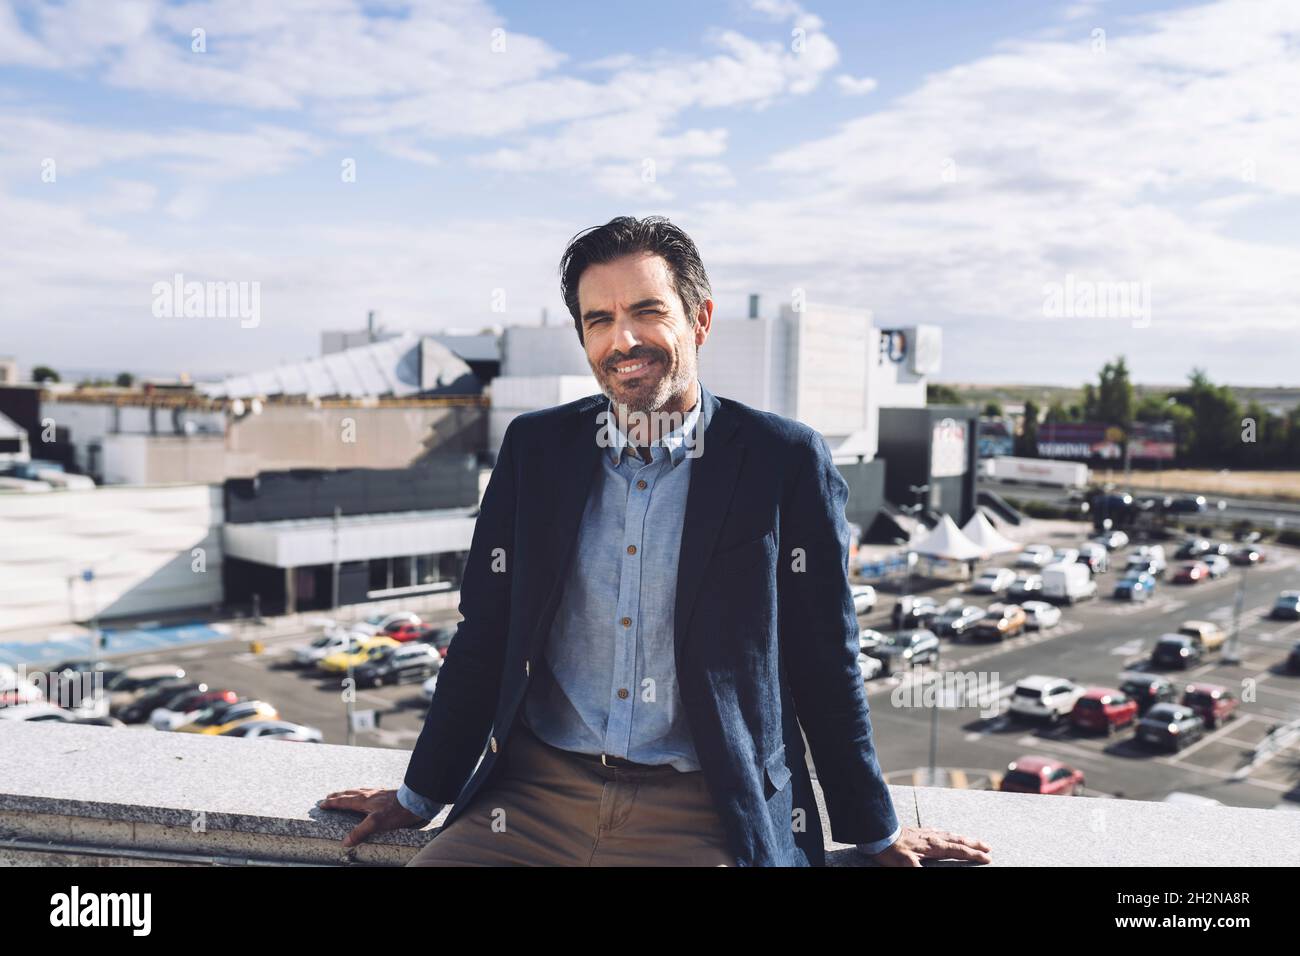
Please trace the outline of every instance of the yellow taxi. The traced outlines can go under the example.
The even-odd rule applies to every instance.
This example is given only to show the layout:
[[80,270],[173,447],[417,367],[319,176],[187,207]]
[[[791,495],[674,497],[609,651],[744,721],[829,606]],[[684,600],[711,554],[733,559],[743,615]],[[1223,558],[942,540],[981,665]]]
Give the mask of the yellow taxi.
[[254,700],[214,706],[203,712],[193,721],[177,728],[178,732],[211,735],[219,735],[243,723],[256,720],[271,720],[280,718],[278,712],[274,706],[263,701]]

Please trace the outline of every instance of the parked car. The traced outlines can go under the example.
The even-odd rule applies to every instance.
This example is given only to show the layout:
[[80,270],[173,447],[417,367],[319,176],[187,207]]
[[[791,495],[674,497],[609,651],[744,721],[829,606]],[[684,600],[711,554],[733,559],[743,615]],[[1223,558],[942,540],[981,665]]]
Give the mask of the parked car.
[[1149,600],[1154,593],[1156,582],[1154,575],[1147,571],[1129,572],[1116,583],[1113,593],[1113,598],[1139,602]]
[[421,687],[421,696],[426,705],[432,701],[437,685],[437,673],[426,680]]
[[1213,554],[1205,557],[1203,561],[1207,568],[1209,579],[1216,580],[1223,577],[1230,569],[1230,563],[1227,557],[1221,555]]
[[[130,666],[105,684],[104,689],[108,713],[116,717],[119,711],[147,691],[161,684],[177,682],[185,678],[186,673],[183,668],[173,665],[151,665]],[[86,707],[84,700],[81,706]]]
[[251,720],[240,724],[221,733],[222,737],[239,737],[247,739],[273,740],[316,743],[323,743],[323,733],[317,728],[284,720]]
[[896,633],[892,635],[882,635],[874,647],[863,652],[880,660],[882,664],[880,676],[888,676],[897,670],[914,666],[923,663],[936,664],[939,658],[940,648],[939,638],[931,631],[924,628]]
[[1015,567],[1034,569],[1043,567],[1052,562],[1053,549],[1049,546],[1040,544],[1031,544],[1024,547],[1015,560]]
[[366,661],[374,651],[386,647],[401,646],[395,639],[385,636],[376,636],[357,640],[345,650],[325,657],[318,665],[318,669],[328,674],[345,674],[350,666],[355,667]]
[[1192,636],[1181,634],[1165,634],[1158,639],[1151,656],[1151,665],[1159,667],[1179,667],[1185,669],[1201,661],[1203,653],[1199,640]]
[[357,639],[357,635],[343,630],[331,630],[315,639],[308,644],[294,649],[290,660],[292,664],[301,667],[313,667],[332,654],[344,651]]
[[379,686],[385,684],[395,684],[410,680],[422,680],[437,672],[442,664],[442,657],[432,645],[418,642],[393,648],[381,648],[361,664],[355,667],[353,673],[358,686]]
[[1289,674],[1300,673],[1300,641],[1298,641],[1291,649],[1284,663],[1284,670]]
[[871,680],[881,675],[884,667],[883,661],[879,658],[870,655],[864,652],[860,652],[858,656],[858,664],[861,677],[864,682]]
[[1027,624],[1027,615],[1020,605],[1009,603],[996,603],[989,606],[983,616],[970,627],[969,632],[974,639],[980,640],[985,639],[1000,641],[1008,637],[1014,637],[1024,632]]
[[904,596],[894,606],[891,612],[891,624],[896,629],[905,629],[927,626],[939,612],[939,607],[934,599],[926,597]]
[[1182,791],[1173,791],[1166,795],[1161,802],[1185,806],[1191,808],[1221,807],[1225,805],[1220,801],[1203,795]]
[[985,610],[975,605],[960,605],[941,613],[932,620],[930,628],[936,634],[940,636],[959,638],[985,615]]
[[1103,545],[1095,542],[1086,542],[1079,547],[1079,561],[1087,566],[1094,575],[1107,572],[1110,568],[1109,553]]
[[1300,619],[1300,591],[1288,590],[1280,593],[1270,613],[1270,617],[1274,619],[1295,620]]
[[121,720],[107,715],[89,715],[66,709],[42,700],[9,706],[0,707],[0,720],[8,720],[32,722],[68,723],[75,724],[120,727],[126,726]]
[[1011,696],[1009,712],[1015,716],[1032,719],[1045,719],[1054,724],[1070,713],[1084,690],[1065,678],[1038,675],[1034,675],[1017,681]]
[[1226,641],[1228,636],[1225,630],[1215,623],[1201,620],[1191,620],[1183,622],[1177,633],[1190,636],[1198,639],[1204,652],[1220,650]]
[[1163,546],[1158,544],[1137,546],[1127,559],[1130,566],[1134,564],[1136,559],[1144,559],[1146,563],[1142,566],[1142,570],[1147,570],[1157,577],[1162,577],[1167,569],[1167,558]]
[[423,625],[419,622],[401,621],[389,625],[380,633],[400,643],[414,642],[418,640],[424,629]]
[[877,601],[876,589],[870,585],[853,585],[851,589],[855,613],[860,614],[870,613],[876,605]]
[[1026,627],[1035,630],[1044,630],[1055,626],[1061,622],[1062,612],[1058,606],[1042,601],[1026,601],[1020,605],[1026,616]]
[[1007,597],[1011,600],[1018,602],[1039,597],[1042,593],[1042,578],[1040,574],[1019,575],[1007,591]]
[[1183,495],[1185,496],[1167,497],[1164,502],[1164,510],[1171,513],[1199,513],[1207,511],[1207,503],[1205,497],[1198,495]]
[[1182,542],[1176,550],[1174,556],[1176,560],[1185,561],[1196,560],[1211,552],[1211,542],[1204,538],[1191,538]]
[[204,711],[214,706],[235,704],[240,698],[235,691],[227,689],[221,690],[208,690],[194,691],[183,694],[151,712],[148,719],[150,726],[158,730],[173,730],[195,719]]
[[1000,594],[1006,591],[1016,579],[1015,573],[1007,568],[996,567],[984,570],[970,586],[971,593],[992,594]]
[[859,653],[868,653],[879,645],[886,638],[884,634],[876,629],[865,628],[860,631],[859,640]]
[[1121,690],[1101,687],[1090,687],[1080,696],[1071,712],[1071,720],[1075,727],[1085,730],[1104,733],[1109,736],[1117,728],[1133,724],[1139,717],[1138,703]]
[[999,784],[999,791],[1003,792],[1079,796],[1083,794],[1085,786],[1085,773],[1052,758],[1024,756],[1011,763]]
[[1043,570],[1043,597],[1048,600],[1072,604],[1079,600],[1095,596],[1097,586],[1087,566],[1076,562],[1052,564]]
[[1171,703],[1159,703],[1150,708],[1138,722],[1136,730],[1136,739],[1145,745],[1170,749],[1176,752],[1203,736],[1205,732],[1204,722],[1191,708]]
[[459,625],[433,626],[426,627],[419,638],[421,642],[427,643],[434,647],[444,659],[447,654],[447,650],[458,630]]
[[1124,531],[1114,530],[1096,535],[1092,540],[1098,542],[1109,551],[1116,551],[1128,546],[1130,538]]
[[219,704],[206,711],[193,721],[178,728],[178,732],[208,735],[220,735],[242,723],[254,720],[272,720],[280,718],[276,708],[266,702],[258,700],[249,700],[231,704]]
[[1233,564],[1245,566],[1253,565],[1265,562],[1267,558],[1266,554],[1262,549],[1252,546],[1246,546],[1237,549],[1229,555],[1229,559]]
[[1214,728],[1233,717],[1239,706],[1239,700],[1226,688],[1219,685],[1205,683],[1187,684],[1180,703],[1194,711],[1202,720],[1208,728]]
[[137,724],[146,722],[154,710],[164,706],[170,701],[191,692],[207,689],[207,685],[193,681],[182,680],[165,682],[146,692],[134,701],[121,708],[116,716],[127,724]]
[[1162,676],[1141,672],[1120,674],[1121,682],[1119,686],[1120,691],[1135,701],[1140,715],[1159,703],[1171,703],[1176,701],[1178,694],[1172,682]]
[[1197,560],[1181,564],[1175,574],[1174,579],[1175,583],[1183,583],[1194,584],[1209,578],[1209,568],[1205,562]]
[[1070,548],[1056,548],[1053,554],[1051,564],[1071,564],[1079,561],[1080,553],[1078,549]]
[[358,627],[368,629],[371,635],[381,634],[390,626],[396,623],[407,622],[419,625],[421,621],[419,615],[412,612],[396,612],[392,613],[372,615],[358,625]]

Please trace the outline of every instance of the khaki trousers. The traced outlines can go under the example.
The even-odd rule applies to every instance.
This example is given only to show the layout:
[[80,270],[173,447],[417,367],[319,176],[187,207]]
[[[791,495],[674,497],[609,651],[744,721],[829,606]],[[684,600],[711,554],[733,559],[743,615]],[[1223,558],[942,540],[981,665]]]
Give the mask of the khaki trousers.
[[735,866],[735,858],[726,845],[724,831],[701,772],[682,773],[672,769],[650,771],[609,768],[546,745],[519,720],[513,741],[502,755],[503,765],[492,785],[479,791],[469,806],[408,862],[407,866]]

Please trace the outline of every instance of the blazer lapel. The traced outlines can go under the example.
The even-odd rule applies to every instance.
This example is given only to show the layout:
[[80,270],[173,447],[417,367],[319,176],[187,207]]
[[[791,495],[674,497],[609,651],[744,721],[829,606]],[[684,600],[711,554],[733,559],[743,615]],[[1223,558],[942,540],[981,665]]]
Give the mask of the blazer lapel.
[[699,592],[701,574],[712,554],[739,477],[744,445],[736,436],[738,424],[734,416],[710,393],[704,392],[704,398],[711,403],[712,412],[699,457],[691,459],[691,474],[680,548],[674,621],[676,657],[680,665],[692,609]]

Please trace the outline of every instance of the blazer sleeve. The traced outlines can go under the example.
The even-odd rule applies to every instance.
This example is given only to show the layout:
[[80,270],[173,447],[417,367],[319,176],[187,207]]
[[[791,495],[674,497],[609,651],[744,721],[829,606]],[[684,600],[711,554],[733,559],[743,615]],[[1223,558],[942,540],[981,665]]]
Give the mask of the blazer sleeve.
[[778,589],[780,643],[798,718],[806,734],[827,806],[834,841],[849,844],[876,844],[894,833],[900,825],[876,755],[866,693],[858,664],[859,630],[848,578],[850,530],[844,513],[850,489],[834,464],[824,437],[812,431],[798,455],[793,482],[782,501],[779,524]]
[[516,556],[514,548],[518,482],[514,444],[518,430],[517,419],[508,426],[495,467],[492,471],[476,522],[461,586],[459,612],[463,616],[438,676],[435,692],[405,774],[405,786],[431,801],[453,804],[481,757],[491,730],[502,679],[510,615],[511,584]]

